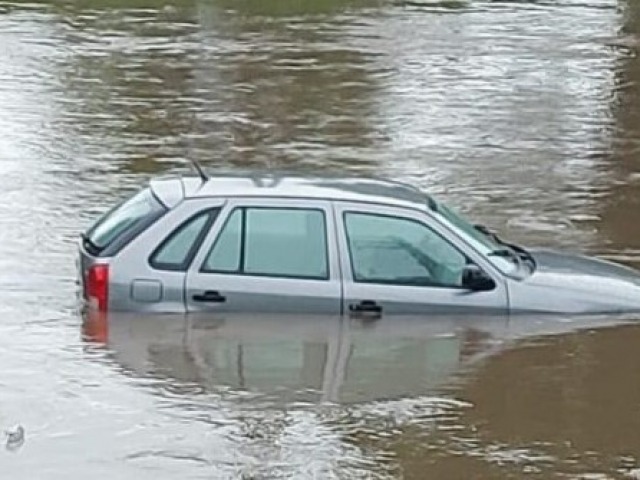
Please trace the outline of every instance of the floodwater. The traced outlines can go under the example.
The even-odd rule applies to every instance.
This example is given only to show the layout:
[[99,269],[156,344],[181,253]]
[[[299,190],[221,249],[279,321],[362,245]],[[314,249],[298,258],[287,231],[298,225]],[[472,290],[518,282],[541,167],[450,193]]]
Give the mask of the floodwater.
[[1,478],[233,479],[242,478],[624,479],[640,477],[640,327],[634,318],[406,318],[367,323],[337,318],[213,318],[97,316],[82,320],[76,296],[74,252],[77,235],[99,214],[154,174],[188,170],[184,158],[196,158],[209,168],[271,168],[360,172],[411,181],[516,242],[579,250],[640,267],[640,2],[629,0],[490,1],[460,0],[222,0],[200,1],[102,0],[0,2],[0,429],[15,433],[21,424],[26,437],[0,450]]

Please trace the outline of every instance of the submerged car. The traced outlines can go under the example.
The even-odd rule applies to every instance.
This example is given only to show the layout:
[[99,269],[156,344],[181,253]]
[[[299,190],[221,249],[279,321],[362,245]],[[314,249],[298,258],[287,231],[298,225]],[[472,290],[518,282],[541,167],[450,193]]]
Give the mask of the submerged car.
[[363,315],[377,317],[386,314],[500,313],[529,313],[533,312],[590,313],[640,311],[640,273],[628,267],[595,258],[546,250],[530,250],[502,241],[486,229],[472,224],[441,203],[412,185],[377,179],[270,174],[220,175],[211,176],[152,179],[148,186],[103,216],[80,239],[79,270],[83,295],[89,307],[101,311],[166,312],[292,312]]

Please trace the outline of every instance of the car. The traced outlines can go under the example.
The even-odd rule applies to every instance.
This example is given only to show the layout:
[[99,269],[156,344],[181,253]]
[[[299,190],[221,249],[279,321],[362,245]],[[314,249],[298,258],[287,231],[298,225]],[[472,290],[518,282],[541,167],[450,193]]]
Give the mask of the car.
[[200,175],[153,178],[148,185],[100,218],[80,239],[78,268],[83,297],[88,308],[104,311],[124,311],[146,313],[237,312],[329,314],[377,317],[387,314],[433,315],[438,314],[596,313],[640,311],[640,272],[629,267],[587,256],[544,249],[529,249],[506,242],[484,227],[472,224],[446,205],[413,185],[376,178],[260,172],[216,174],[209,177],[199,168]]

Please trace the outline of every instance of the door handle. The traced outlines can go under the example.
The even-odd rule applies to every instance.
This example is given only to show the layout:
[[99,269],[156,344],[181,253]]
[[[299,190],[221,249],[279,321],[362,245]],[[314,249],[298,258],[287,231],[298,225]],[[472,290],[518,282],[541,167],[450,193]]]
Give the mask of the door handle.
[[194,294],[192,297],[193,300],[198,302],[222,303],[226,301],[226,297],[222,295],[217,291],[206,291],[201,294]]
[[356,304],[349,304],[349,310],[354,313],[367,313],[382,314],[382,306],[378,305],[375,301],[369,300],[363,300]]

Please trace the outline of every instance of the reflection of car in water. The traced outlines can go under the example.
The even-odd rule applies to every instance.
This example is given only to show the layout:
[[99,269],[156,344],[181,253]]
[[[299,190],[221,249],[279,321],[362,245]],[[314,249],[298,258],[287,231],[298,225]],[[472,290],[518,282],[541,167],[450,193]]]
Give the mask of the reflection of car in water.
[[[370,323],[336,316],[252,316],[139,315],[106,314],[91,311],[86,314],[83,330],[86,339],[107,346],[116,362],[135,374],[169,380],[174,388],[196,384],[208,391],[229,387],[277,396],[283,399],[351,402],[422,394],[440,385],[467,360],[490,346],[483,343],[490,338],[470,322],[453,319],[426,322],[417,318],[392,319]],[[496,317],[484,323],[494,324],[494,329],[504,329],[505,317]]]
[[83,330],[86,339],[107,346],[118,364],[136,375],[161,379],[172,389],[192,391],[194,386],[205,391],[244,390],[286,401],[301,400],[307,401],[356,402],[418,396],[433,391],[450,379],[451,375],[504,347],[506,341],[528,335],[561,332],[585,326],[611,323],[615,319],[594,317],[573,320],[547,317],[514,319],[504,316],[478,318],[442,316],[428,319],[405,316],[391,317],[371,322],[335,316],[263,316],[229,315],[205,316],[189,315],[149,316],[126,314],[107,314],[91,311],[86,314]]

